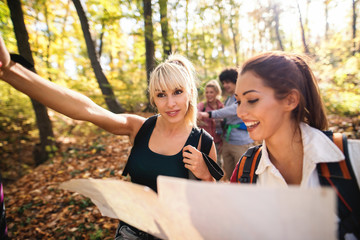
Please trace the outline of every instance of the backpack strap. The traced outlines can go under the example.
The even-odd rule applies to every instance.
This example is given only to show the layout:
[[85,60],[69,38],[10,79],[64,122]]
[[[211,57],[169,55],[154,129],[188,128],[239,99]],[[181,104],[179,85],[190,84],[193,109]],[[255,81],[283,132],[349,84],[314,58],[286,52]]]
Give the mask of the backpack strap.
[[[200,131],[200,135],[199,133],[201,140],[200,149],[197,147],[198,149],[202,154],[203,159],[211,175],[218,181],[224,176],[224,173],[220,166],[212,159],[209,156],[210,151],[213,144],[213,137],[207,132],[201,128]],[[189,169],[189,178],[192,179],[201,180],[199,179],[193,175],[193,174]],[[192,145],[195,147],[199,145],[197,144],[196,146]],[[198,139],[197,143],[200,140]]]
[[337,146],[345,154],[345,159],[339,162],[327,163],[321,163],[317,165],[317,169],[321,186],[329,186],[333,188],[337,196],[338,202],[338,215],[340,219],[339,228],[339,239],[344,239],[344,235],[347,233],[353,233],[360,240],[360,190],[350,161],[346,136],[340,133],[324,132]]
[[205,112],[206,111],[207,103],[206,101],[204,104],[203,102],[203,110],[201,111]]
[[344,154],[345,155],[345,159],[343,161],[331,163],[322,163],[318,164],[318,169],[319,175],[320,175],[327,178],[333,177],[342,178],[349,180],[353,178],[355,179],[355,177],[351,164],[348,151],[347,140],[346,136],[340,133],[333,133],[329,131],[325,131],[324,133],[331,139]]
[[262,152],[261,154],[262,145],[259,145],[252,147],[247,150],[240,159],[235,168],[230,181],[232,182],[243,183],[256,183],[257,177],[255,173],[256,170],[261,158]]
[[212,159],[209,156],[210,151],[213,144],[213,137],[206,131],[202,129],[200,130],[201,134],[201,144],[200,151],[202,152],[203,160],[204,160],[211,175],[218,181],[224,176],[224,173],[221,167]]
[[[215,161],[208,156],[210,152],[211,148],[213,144],[213,138],[209,133],[202,129],[200,129],[200,136],[197,140],[196,142],[198,143],[200,138],[201,138],[200,150],[197,143],[196,145],[192,144],[189,144],[197,148],[202,154],[203,159],[211,175],[218,181],[224,176],[223,170],[221,168]],[[192,179],[201,180],[199,179],[193,175],[193,174],[189,169],[189,178]]]
[[213,137],[206,131],[205,131],[201,128],[200,132],[201,134],[201,144],[200,151],[208,155],[209,155],[212,145],[213,141]]

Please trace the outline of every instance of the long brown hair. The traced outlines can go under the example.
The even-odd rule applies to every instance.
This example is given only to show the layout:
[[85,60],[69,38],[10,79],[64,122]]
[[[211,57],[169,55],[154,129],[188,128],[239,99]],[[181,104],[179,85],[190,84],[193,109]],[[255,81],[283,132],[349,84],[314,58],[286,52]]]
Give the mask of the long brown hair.
[[274,89],[276,99],[284,99],[290,92],[291,90],[296,89],[300,94],[300,98],[299,105],[292,111],[292,116],[297,123],[304,122],[315,128],[322,130],[326,130],[328,126],[327,119],[324,106],[315,77],[308,64],[305,57],[297,54],[281,52],[266,52],[249,59],[243,66],[239,75],[241,75],[248,71],[251,71],[263,79],[265,85]]

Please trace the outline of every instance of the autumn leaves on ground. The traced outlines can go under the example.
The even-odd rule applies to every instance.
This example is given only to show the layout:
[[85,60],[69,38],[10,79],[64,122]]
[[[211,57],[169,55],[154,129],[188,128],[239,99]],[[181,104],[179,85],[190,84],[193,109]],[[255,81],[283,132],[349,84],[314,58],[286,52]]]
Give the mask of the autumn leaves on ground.
[[104,134],[98,137],[94,136],[87,136],[88,143],[79,144],[78,141],[69,143],[61,143],[61,154],[56,155],[52,160],[38,167],[14,183],[5,188],[5,197],[9,235],[17,239],[109,239],[113,238],[118,221],[106,217],[102,217],[99,211],[89,199],[72,192],[65,191],[58,188],[59,183],[75,178],[121,178],[121,171],[126,161],[130,145],[127,137],[118,137]]
[[[10,145],[1,145],[0,152],[2,160],[1,164],[6,167],[5,178],[5,200],[9,234],[12,239],[113,239],[118,220],[102,217],[98,209],[90,200],[76,193],[62,190],[58,188],[59,184],[65,181],[76,178],[109,178],[122,179],[121,174],[131,148],[128,138],[124,136],[114,136],[85,123],[72,121],[58,116],[56,122],[57,132],[58,152],[51,160],[35,168],[31,168],[31,153],[34,139],[20,140],[15,152]],[[344,132],[353,138],[360,138],[359,118],[351,119],[332,117],[331,122],[334,131]],[[24,171],[28,172],[23,177],[16,179],[17,174]]]
[[[15,180],[17,171],[28,171],[26,175],[15,181],[5,181],[4,189],[7,219],[9,236],[13,239],[113,239],[118,222],[118,220],[102,216],[91,200],[73,192],[66,191],[58,188],[59,184],[65,181],[76,178],[109,178],[122,179],[121,173],[128,156],[131,147],[128,137],[112,135],[82,122],[73,122],[68,126],[61,130],[63,133],[73,128],[71,137],[58,136],[57,140],[59,151],[51,160],[33,169],[29,166],[24,170],[23,164],[12,164],[8,162],[2,163],[2,166],[7,166],[8,172],[4,174],[6,179]],[[21,159],[29,164],[31,161],[32,141],[21,141],[22,151],[10,153],[2,148],[2,157],[12,161]]]

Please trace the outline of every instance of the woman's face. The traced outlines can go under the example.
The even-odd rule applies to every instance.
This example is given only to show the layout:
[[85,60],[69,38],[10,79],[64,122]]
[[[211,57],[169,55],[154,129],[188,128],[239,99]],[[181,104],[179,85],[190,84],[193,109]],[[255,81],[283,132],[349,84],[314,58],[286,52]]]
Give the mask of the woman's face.
[[154,102],[157,108],[160,115],[165,119],[171,123],[175,123],[183,121],[188,111],[189,103],[190,99],[188,94],[185,89],[175,89],[171,90],[161,90],[155,92],[154,98]]
[[205,96],[208,102],[210,102],[210,103],[215,101],[216,99],[217,94],[214,88],[212,87],[206,87],[205,92]]
[[285,100],[279,100],[275,98],[275,90],[264,85],[263,80],[252,72],[249,71],[242,74],[238,80],[236,85],[235,94],[238,104],[237,111],[237,115],[243,120],[247,127],[250,137],[254,140],[259,140],[268,139],[274,136],[279,130],[288,126],[284,124],[286,121],[290,121],[291,112],[286,105]]

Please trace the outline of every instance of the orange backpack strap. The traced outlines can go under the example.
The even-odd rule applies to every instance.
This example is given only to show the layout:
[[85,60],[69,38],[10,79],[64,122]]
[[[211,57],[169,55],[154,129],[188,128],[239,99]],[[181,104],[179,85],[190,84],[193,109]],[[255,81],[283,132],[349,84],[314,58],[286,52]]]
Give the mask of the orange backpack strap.
[[255,173],[261,157],[261,153],[262,145],[260,145],[249,148],[245,153],[240,159],[235,168],[231,177],[230,182],[245,183],[255,183],[257,178],[257,176]]
[[353,233],[360,240],[360,192],[358,184],[352,168],[352,166],[349,158],[347,140],[346,136],[340,133],[333,133],[328,131],[324,132],[338,147],[345,154],[345,159],[339,162],[321,163],[317,165],[317,169],[319,176],[319,181],[322,186],[331,186],[337,195],[338,199],[338,215],[340,219],[339,228],[339,239],[344,239],[344,235],[347,233]]
[[345,159],[339,162],[333,163],[323,163],[319,164],[320,168],[319,174],[324,177],[328,178],[331,177],[335,177],[342,178],[350,180],[352,177],[350,172],[352,171],[351,163],[349,162],[349,158],[347,148],[347,140],[346,136],[340,133],[333,133],[332,136],[330,132],[326,132],[325,133],[337,146],[344,154],[345,155]]

